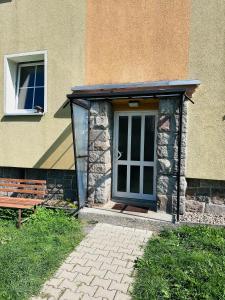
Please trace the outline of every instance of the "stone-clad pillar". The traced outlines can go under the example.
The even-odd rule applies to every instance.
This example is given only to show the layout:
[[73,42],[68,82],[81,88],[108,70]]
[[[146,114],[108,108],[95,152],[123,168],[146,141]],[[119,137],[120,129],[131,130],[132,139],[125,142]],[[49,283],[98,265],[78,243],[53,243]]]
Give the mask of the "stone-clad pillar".
[[[179,119],[179,98],[166,98],[160,99],[159,108],[159,113],[157,137],[157,200],[159,209],[165,211],[172,213],[176,213],[177,193],[177,177],[178,155],[178,141]],[[181,162],[180,194],[180,213],[184,213],[185,197],[186,186],[185,173],[186,145],[187,104],[184,102],[183,119],[182,149]]]
[[97,101],[95,102],[91,102],[90,119],[90,135],[89,148],[90,152],[89,161],[89,182],[88,191],[89,195],[88,200],[88,206],[92,206],[94,204],[103,204],[111,199],[112,163],[111,157],[112,155],[112,115],[112,109],[111,104],[105,101]]

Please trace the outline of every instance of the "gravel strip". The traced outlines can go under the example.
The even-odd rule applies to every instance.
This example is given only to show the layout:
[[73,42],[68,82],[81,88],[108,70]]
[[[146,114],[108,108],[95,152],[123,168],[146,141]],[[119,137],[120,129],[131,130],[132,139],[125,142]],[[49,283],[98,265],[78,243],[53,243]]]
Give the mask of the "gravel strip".
[[182,222],[199,223],[206,224],[221,225],[225,225],[225,216],[223,213],[223,215],[205,214],[207,213],[202,214],[196,213],[185,213],[184,215],[180,216],[180,221]]

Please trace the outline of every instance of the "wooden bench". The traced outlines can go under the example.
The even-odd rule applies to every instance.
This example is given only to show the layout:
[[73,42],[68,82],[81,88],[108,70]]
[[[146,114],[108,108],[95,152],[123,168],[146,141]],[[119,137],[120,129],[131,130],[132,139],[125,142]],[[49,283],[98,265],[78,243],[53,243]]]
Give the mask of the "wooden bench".
[[[35,211],[37,206],[42,204],[44,201],[43,199],[47,193],[46,186],[46,180],[38,180],[22,179],[0,178],[0,208],[13,208],[18,209],[18,219],[17,226],[20,227],[22,223],[22,209],[33,209],[35,213]],[[38,199],[34,198],[38,196]]]

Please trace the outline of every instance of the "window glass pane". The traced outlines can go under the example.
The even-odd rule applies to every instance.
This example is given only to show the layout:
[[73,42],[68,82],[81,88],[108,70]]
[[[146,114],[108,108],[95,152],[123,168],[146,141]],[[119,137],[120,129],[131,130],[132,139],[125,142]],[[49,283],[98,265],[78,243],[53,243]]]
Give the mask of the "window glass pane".
[[135,161],[139,161],[140,159],[141,133],[141,116],[132,116],[132,122],[131,139],[131,160]]
[[43,108],[44,108],[44,88],[35,88],[34,104],[34,108],[35,106],[39,106]]
[[21,66],[20,73],[20,78],[19,87],[23,87],[24,88],[28,87],[32,87],[34,86],[35,70],[35,66]]
[[32,109],[33,107],[33,100],[34,88],[29,88],[25,89],[23,88],[19,90],[18,99],[18,109]]
[[121,155],[120,160],[127,160],[127,153],[128,135],[128,117],[126,116],[120,116],[119,119],[119,135],[118,150],[120,151]]
[[35,86],[44,86],[44,65],[38,65],[36,71],[36,81]]
[[125,165],[118,165],[118,177],[117,190],[121,192],[126,192],[127,188],[127,166]]
[[145,132],[144,151],[144,161],[154,161],[154,149],[155,131],[155,116],[145,116]]
[[130,169],[130,192],[133,193],[140,193],[140,166],[131,166]]
[[153,176],[154,172],[153,171],[153,167],[146,167],[145,165],[144,170],[144,179],[143,192],[144,194],[148,194],[152,195],[153,193]]

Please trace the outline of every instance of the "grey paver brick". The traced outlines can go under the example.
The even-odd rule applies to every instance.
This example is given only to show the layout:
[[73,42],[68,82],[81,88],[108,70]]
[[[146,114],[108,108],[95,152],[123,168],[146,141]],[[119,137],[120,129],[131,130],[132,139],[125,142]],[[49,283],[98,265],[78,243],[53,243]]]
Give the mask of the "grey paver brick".
[[97,261],[103,262],[104,263],[111,264],[113,260],[113,258],[112,257],[108,257],[100,255],[99,256],[97,259]]
[[116,272],[116,271],[118,267],[117,265],[107,264],[109,263],[103,263],[100,268],[100,269],[104,270],[113,271],[111,272]]
[[59,288],[64,289],[68,289],[74,291],[78,290],[77,289],[77,287],[74,281],[71,281],[67,279],[62,280],[64,281],[59,285]]
[[102,297],[103,299],[107,299],[111,300],[111,299],[113,300],[115,296],[116,292],[117,291],[110,291],[106,289],[104,289],[101,287],[99,287],[96,292],[95,295],[95,297]]
[[57,288],[63,280],[63,278],[54,278],[53,276],[53,278],[49,280],[44,284],[47,285],[52,286]]
[[64,270],[59,274],[58,278],[68,279],[72,281],[73,280],[74,280],[77,275],[77,273],[75,272],[71,272]]
[[95,254],[91,253],[93,254],[87,253],[86,253],[83,258],[89,260],[97,261],[96,260],[98,259],[99,255]]
[[107,289],[111,283],[111,280],[107,279],[103,279],[101,278],[95,277],[93,281],[91,283],[92,286],[96,286],[101,287]]
[[41,292],[40,296],[43,297],[52,297],[57,299],[62,293],[62,290],[51,286],[44,286],[44,287]]
[[60,269],[68,271],[72,271],[74,267],[74,264],[72,263],[63,263],[63,264],[60,268]]
[[108,256],[111,257],[121,259],[123,259],[121,258],[125,255],[122,253],[111,251],[110,250]]
[[101,297],[93,297],[86,294],[86,295],[83,296],[82,300],[105,300],[106,298],[105,299]]
[[89,260],[85,263],[85,266],[89,267],[93,267],[99,269],[101,268],[99,267],[101,267],[103,263],[99,261],[95,261]]
[[79,286],[77,290],[79,292],[84,294],[84,295],[86,294],[90,296],[94,296],[95,293],[98,287],[99,286],[91,286],[83,284],[84,285]]
[[107,271],[106,276],[105,274],[105,279],[110,279],[118,282],[122,282],[121,281],[124,275],[123,274],[119,274],[115,272]]
[[127,265],[127,261],[126,260],[122,260],[120,259],[114,258],[112,262],[112,264],[115,264],[116,265],[125,267]]
[[134,279],[133,277],[127,275],[123,275],[123,277],[121,281],[122,283],[126,283],[130,284],[133,283]]
[[85,275],[90,271],[91,267],[83,266],[78,264],[74,267],[73,271],[74,271],[78,273],[85,274]]
[[133,250],[130,246],[130,248],[126,248],[120,247],[118,250],[118,252],[122,253],[131,254]]
[[118,291],[116,294],[115,298],[113,299],[116,300],[131,300],[132,299],[130,295],[125,294]]
[[76,292],[76,293],[73,292],[69,290],[66,290],[63,295],[58,299],[63,300],[81,300],[83,296],[83,294],[81,293]]
[[91,268],[88,274],[89,275],[98,276],[96,277],[104,278],[107,271],[108,270],[102,270],[95,268]]
[[122,274],[131,275],[131,270],[127,268],[119,266],[117,270],[117,273]]
[[83,283],[89,285],[90,285],[90,284],[94,278],[94,276],[90,275],[78,274],[75,280],[75,282],[78,286],[79,285]]
[[71,259],[69,264],[73,264],[73,268],[75,264],[76,266],[77,264],[82,266],[85,265],[86,261],[87,263],[87,259],[81,258],[76,258],[74,257]]
[[109,287],[109,290],[115,290],[120,291],[126,294],[128,290],[129,286],[129,284],[127,283],[121,283],[114,281],[112,281]]

